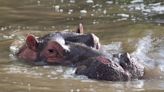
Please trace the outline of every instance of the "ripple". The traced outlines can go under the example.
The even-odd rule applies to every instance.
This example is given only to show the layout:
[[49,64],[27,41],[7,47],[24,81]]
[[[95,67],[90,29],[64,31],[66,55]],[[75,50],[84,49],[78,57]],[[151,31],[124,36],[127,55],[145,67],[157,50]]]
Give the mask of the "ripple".
[[137,3],[143,3],[143,0],[132,0],[131,2],[132,4]]

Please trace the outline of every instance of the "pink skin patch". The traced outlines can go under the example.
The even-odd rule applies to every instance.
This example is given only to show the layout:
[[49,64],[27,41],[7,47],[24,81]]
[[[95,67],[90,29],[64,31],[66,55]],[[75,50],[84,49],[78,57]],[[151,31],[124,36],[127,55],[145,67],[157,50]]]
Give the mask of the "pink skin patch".
[[109,60],[103,56],[99,56],[95,58],[100,62],[104,64],[109,64],[110,62],[110,60]]
[[84,33],[83,26],[80,22],[79,27],[77,30],[77,33],[82,34]]
[[28,35],[26,39],[26,43],[28,47],[29,48],[33,50],[36,50],[36,47],[38,43],[36,38],[32,35]]
[[36,52],[33,50],[32,50],[26,46],[24,46],[21,50],[19,54],[18,52],[18,57],[21,59],[28,61],[35,61],[37,57],[37,52]]
[[32,35],[28,35],[26,39],[26,43],[20,50],[18,54],[17,54],[19,58],[27,61],[34,61],[38,58],[37,57],[36,47],[38,43],[36,38],[34,38],[36,37]]

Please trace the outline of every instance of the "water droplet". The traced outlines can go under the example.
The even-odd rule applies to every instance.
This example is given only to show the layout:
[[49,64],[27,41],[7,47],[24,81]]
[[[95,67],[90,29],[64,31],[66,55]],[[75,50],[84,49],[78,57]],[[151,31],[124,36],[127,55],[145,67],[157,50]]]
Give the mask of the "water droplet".
[[72,90],[71,88],[70,92],[74,92],[73,88]]
[[94,3],[94,1],[92,0],[86,0],[86,3]]
[[113,4],[113,1],[106,1],[107,4]]
[[56,6],[52,6],[54,7],[56,12],[59,12],[60,10],[60,6],[58,5],[54,5]]
[[91,16],[94,16],[94,14],[91,14]]
[[59,9],[59,12],[62,13],[63,11],[63,9]]
[[122,16],[120,17],[128,18],[130,16],[127,14],[117,14],[117,16]]
[[4,31],[6,29],[3,27],[1,27],[1,31]]
[[87,12],[87,10],[80,10],[81,17],[82,16],[86,16]]
[[65,2],[63,1],[65,0],[61,0],[61,3]]
[[103,12],[103,14],[106,14],[107,12],[106,8]]
[[70,0],[70,3],[75,3],[75,0]]
[[68,12],[68,14],[72,14],[73,10],[74,9],[69,9]]
[[38,5],[40,5],[41,1],[39,0],[37,2]]
[[29,82],[28,84],[27,87],[28,85],[28,90],[31,91],[31,84]]

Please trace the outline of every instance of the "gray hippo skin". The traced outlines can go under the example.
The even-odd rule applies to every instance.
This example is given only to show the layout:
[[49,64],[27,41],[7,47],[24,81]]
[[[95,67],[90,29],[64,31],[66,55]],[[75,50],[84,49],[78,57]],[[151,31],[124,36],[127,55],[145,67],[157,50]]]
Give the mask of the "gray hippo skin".
[[27,37],[26,41],[26,45],[23,46],[17,54],[18,58],[22,59],[31,63],[35,65],[47,65],[45,64],[52,65],[60,65],[72,67],[76,67],[77,68],[75,72],[75,74],[80,75],[84,75],[88,77],[88,78],[101,80],[116,81],[124,81],[143,78],[144,72],[144,66],[143,66],[139,63],[138,62],[131,59],[128,53],[124,53],[117,56],[118,61],[113,61],[109,59],[104,54],[99,52],[97,49],[99,48],[99,44],[98,37],[93,34],[70,33],[68,32],[64,33],[60,32],[58,33],[50,34],[45,36],[38,39],[31,35]]
[[[91,48],[98,49],[100,48],[99,38],[96,35],[92,34],[83,34],[83,28],[82,24],[80,24],[78,30],[77,28],[77,32],[57,32],[50,34],[43,36],[45,37],[36,38],[36,37],[32,35],[28,35],[26,39],[26,42],[22,47],[17,54],[18,58],[22,59],[31,63],[38,61],[43,61],[52,62],[50,61],[54,62],[53,58],[54,59],[58,59],[61,58],[63,54],[67,52],[69,48],[69,43],[77,43],[85,45]],[[62,45],[63,48],[59,47],[61,46],[56,45],[56,43],[60,45]],[[59,60],[54,60],[57,61]],[[64,47],[64,51],[63,49]]]
[[144,73],[144,66],[139,63],[138,62],[133,60],[130,58],[128,53],[122,53],[118,59],[120,61],[113,61],[109,59],[104,55],[102,54],[99,56],[90,58],[81,62],[76,66],[78,66],[76,72],[76,74],[81,75],[85,75],[89,77],[89,78],[102,80],[117,81],[124,81],[137,79],[141,79],[143,77]]

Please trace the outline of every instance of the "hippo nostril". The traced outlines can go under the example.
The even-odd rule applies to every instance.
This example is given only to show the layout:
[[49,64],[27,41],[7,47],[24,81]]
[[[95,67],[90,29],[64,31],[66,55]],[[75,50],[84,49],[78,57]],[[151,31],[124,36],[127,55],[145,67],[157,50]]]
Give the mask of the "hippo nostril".
[[52,53],[55,51],[52,49],[48,49],[49,52]]

